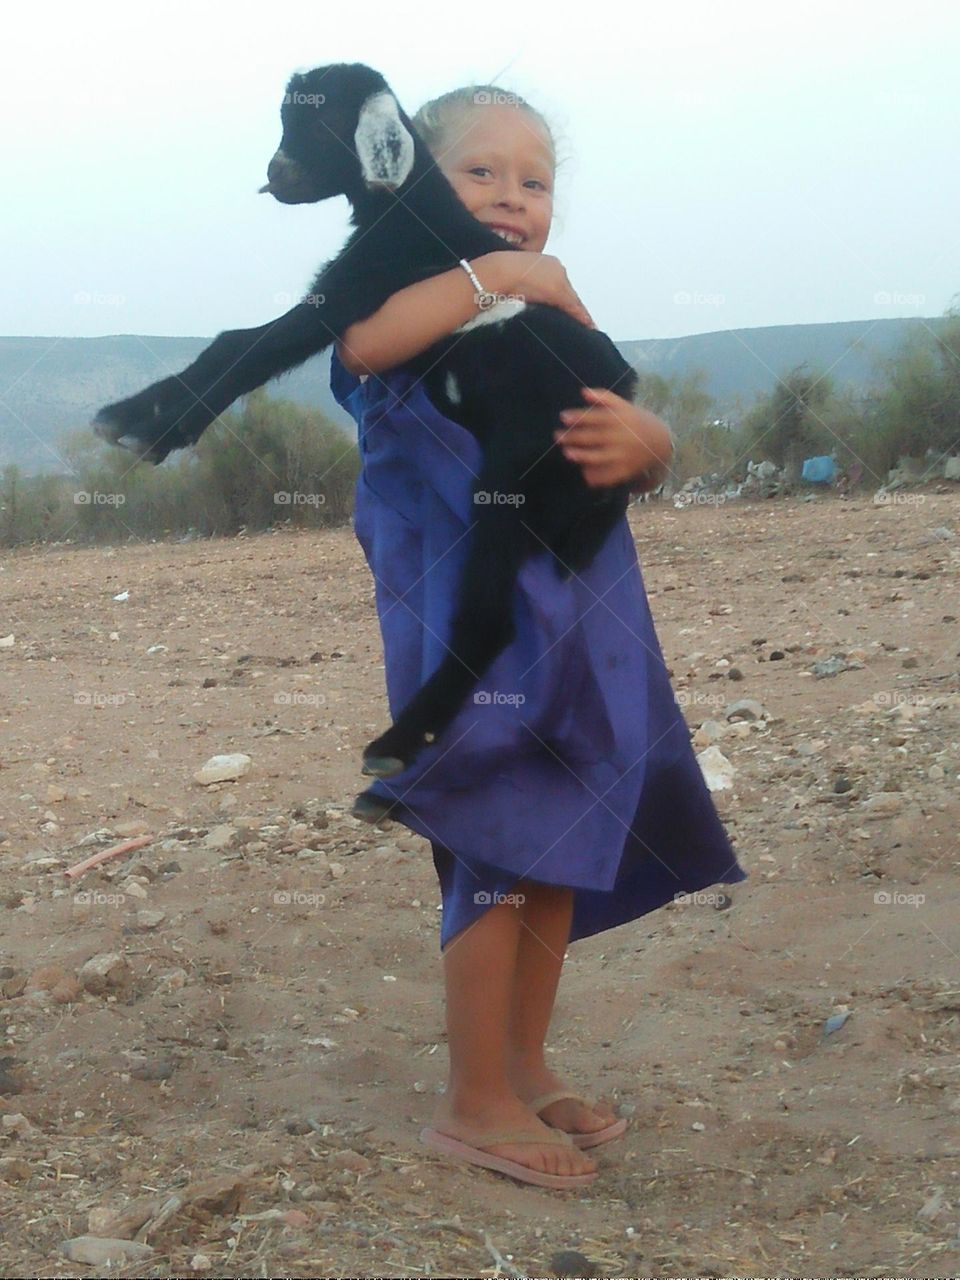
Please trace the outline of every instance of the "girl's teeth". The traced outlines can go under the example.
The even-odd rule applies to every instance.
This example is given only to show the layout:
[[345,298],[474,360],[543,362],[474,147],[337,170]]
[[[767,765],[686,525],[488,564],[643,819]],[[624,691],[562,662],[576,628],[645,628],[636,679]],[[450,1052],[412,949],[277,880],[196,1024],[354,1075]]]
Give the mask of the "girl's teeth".
[[512,244],[518,244],[522,242],[522,237],[514,233],[497,228],[492,228],[495,232],[497,234]]

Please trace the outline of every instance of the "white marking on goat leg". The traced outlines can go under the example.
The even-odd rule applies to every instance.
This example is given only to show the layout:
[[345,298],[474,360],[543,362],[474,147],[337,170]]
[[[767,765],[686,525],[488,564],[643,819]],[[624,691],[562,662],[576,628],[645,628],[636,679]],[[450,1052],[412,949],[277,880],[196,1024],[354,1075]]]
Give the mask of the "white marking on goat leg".
[[525,309],[527,304],[522,300],[510,298],[505,298],[482,311],[454,331],[458,333],[466,332],[481,325],[508,321],[521,313]]
[[396,190],[405,182],[412,169],[414,161],[414,139],[402,122],[396,100],[389,91],[383,90],[370,95],[362,105],[355,134],[355,144],[364,180],[369,188],[385,187]]
[[448,371],[446,376],[445,385],[445,393],[450,402],[455,405],[459,405],[461,401],[461,397],[458,383],[453,371]]

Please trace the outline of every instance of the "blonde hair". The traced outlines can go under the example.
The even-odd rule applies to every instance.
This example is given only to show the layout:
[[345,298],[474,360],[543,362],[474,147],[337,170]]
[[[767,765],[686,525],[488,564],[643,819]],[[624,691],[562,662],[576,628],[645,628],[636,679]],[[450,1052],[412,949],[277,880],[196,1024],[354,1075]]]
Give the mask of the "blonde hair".
[[486,104],[511,105],[523,110],[540,124],[548,138],[556,167],[556,141],[553,130],[544,116],[519,95],[494,84],[470,84],[450,91],[423,104],[412,118],[412,123],[435,158],[442,152],[444,142],[467,111]]

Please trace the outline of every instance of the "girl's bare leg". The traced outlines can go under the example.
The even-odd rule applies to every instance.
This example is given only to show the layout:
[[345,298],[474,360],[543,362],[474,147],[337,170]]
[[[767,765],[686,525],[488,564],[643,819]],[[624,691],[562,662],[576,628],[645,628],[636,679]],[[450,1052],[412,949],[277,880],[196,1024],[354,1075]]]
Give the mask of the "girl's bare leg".
[[491,905],[476,922],[450,940],[443,952],[450,1073],[447,1089],[433,1115],[432,1126],[470,1144],[483,1130],[521,1130],[530,1133],[530,1142],[494,1145],[483,1149],[541,1171],[562,1174],[589,1173],[598,1167],[586,1151],[538,1143],[537,1137],[551,1133],[549,1126],[532,1114],[517,1094],[507,1072],[508,1028],[521,928],[519,906],[508,902]]
[[[573,908],[573,890],[522,879],[516,886],[516,892],[525,896],[520,908],[520,925],[510,1011],[507,1050],[507,1075],[517,1095],[525,1100],[568,1086],[549,1069],[545,1061],[544,1046],[558,987],[566,947],[569,939]],[[567,1099],[550,1104],[540,1114],[551,1124],[572,1132],[592,1132],[605,1127],[616,1119],[611,1109],[603,1104],[588,1107]]]

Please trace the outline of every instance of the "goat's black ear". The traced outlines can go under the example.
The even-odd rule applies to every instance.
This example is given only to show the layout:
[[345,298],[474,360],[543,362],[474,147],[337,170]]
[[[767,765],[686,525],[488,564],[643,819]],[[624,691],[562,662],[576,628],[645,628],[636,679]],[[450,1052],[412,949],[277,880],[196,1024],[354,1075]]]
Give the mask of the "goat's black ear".
[[364,180],[368,188],[384,188],[395,190],[402,186],[411,172],[414,162],[414,139],[401,120],[397,101],[389,91],[380,91],[369,96],[361,107],[355,137],[355,144]]

